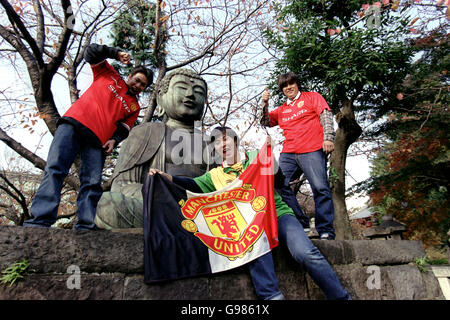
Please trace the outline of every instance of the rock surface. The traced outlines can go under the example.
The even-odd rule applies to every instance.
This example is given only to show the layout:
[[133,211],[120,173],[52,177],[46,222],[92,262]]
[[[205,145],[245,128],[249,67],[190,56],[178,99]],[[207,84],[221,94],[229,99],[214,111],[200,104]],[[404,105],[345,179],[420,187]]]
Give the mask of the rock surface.
[[[30,262],[31,272],[15,285],[0,284],[0,299],[84,299],[107,300],[115,299],[132,300],[210,299],[223,300],[256,299],[248,272],[245,266],[226,272],[206,277],[200,277],[149,285],[144,284],[143,236],[141,232],[120,232],[100,231],[94,232],[57,229],[28,228],[9,226],[0,226],[0,270],[25,258]],[[421,273],[414,263],[416,258],[425,256],[424,248],[419,241],[394,240],[380,241],[369,240],[335,241],[312,240],[334,268],[342,284],[349,292],[353,299],[444,299],[437,280],[431,272]],[[282,246],[274,249],[274,260],[280,287],[287,299],[300,300],[311,300],[324,299],[323,293],[311,279],[290,256],[287,250]],[[79,272],[74,274],[73,267],[78,268]],[[78,285],[74,280],[78,276]]]

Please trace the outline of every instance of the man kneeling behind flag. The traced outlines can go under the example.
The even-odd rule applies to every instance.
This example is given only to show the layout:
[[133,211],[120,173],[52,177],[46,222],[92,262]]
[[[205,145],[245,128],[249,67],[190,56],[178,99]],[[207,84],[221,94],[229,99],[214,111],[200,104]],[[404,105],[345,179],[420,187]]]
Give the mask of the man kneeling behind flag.
[[329,299],[349,299],[348,293],[343,289],[330,265],[307,237],[292,211],[274,190],[272,157],[270,144],[264,145],[260,152],[248,152],[244,160],[239,159],[238,148],[238,139],[236,133],[228,127],[218,127],[213,130],[214,148],[224,158],[222,165],[195,179],[172,176],[155,169],[148,170],[151,177],[143,186],[144,203],[145,281],[149,283],[225,271],[247,263],[257,296],[262,299],[285,299],[279,288],[270,250],[278,244],[278,230],[282,240],[286,243],[292,255],[309,273]]

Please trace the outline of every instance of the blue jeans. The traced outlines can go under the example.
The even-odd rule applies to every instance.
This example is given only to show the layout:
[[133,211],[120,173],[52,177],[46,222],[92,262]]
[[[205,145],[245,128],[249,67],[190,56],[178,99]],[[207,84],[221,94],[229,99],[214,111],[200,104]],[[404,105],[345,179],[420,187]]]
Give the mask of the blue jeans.
[[78,229],[91,230],[97,229],[94,223],[97,204],[102,194],[102,173],[105,157],[103,150],[91,146],[78,135],[71,124],[63,123],[58,126],[54,138],[50,147],[43,178],[30,208],[31,219],[24,222],[24,226],[31,227],[49,227],[56,222],[58,208],[60,201],[63,182],[69,171],[74,161],[77,154],[80,153],[81,158],[80,181],[81,186],[78,192],[77,201],[78,213],[78,221],[74,228]]
[[[302,154],[288,153],[281,153],[279,160],[279,165],[281,170],[285,177],[285,181],[287,185],[301,175],[301,173],[304,173],[312,189],[315,205],[315,227],[320,236],[321,235],[328,232],[330,240],[335,238],[335,232],[333,224],[334,220],[334,209],[332,197],[329,185],[326,164],[326,156],[322,150]],[[295,213],[298,209],[293,208]],[[286,203],[292,207],[291,203]]]
[[295,195],[290,186],[286,183],[286,179],[281,169],[278,169],[274,177],[274,183],[275,191],[280,195],[282,199],[293,211],[299,221],[302,225],[304,229],[310,228],[310,222],[308,216],[305,215],[302,210]]
[[278,223],[278,229],[280,242],[284,242],[292,256],[311,277],[314,281],[323,291],[327,299],[346,300],[350,299],[348,292],[342,286],[333,269],[317,248],[313,244],[304,231],[302,226],[294,215],[286,214],[279,218]]
[[269,252],[264,255],[252,261],[248,265],[254,288],[258,298],[265,300],[273,299],[274,300],[285,299],[278,287],[278,283],[274,268],[272,253]]

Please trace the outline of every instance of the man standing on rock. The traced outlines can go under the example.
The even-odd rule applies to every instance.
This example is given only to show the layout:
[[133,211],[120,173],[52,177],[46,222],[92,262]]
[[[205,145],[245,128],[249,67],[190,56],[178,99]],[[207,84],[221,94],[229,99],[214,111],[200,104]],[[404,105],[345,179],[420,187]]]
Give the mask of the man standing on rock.
[[[318,92],[300,92],[300,81],[296,73],[290,72],[279,76],[278,81],[279,90],[286,96],[287,100],[284,104],[269,113],[267,109],[270,95],[267,89],[263,94],[262,98],[264,105],[261,123],[266,126],[278,126],[282,129],[285,139],[279,161],[279,166],[285,176],[287,185],[304,173],[310,184],[313,193],[315,205],[315,227],[321,239],[330,240],[335,238],[334,219],[334,207],[327,174],[326,156],[334,150],[334,140],[335,134],[333,126],[333,119],[331,111],[325,99]],[[290,193],[282,196],[288,200],[288,204],[294,211],[305,230],[309,229],[309,221],[302,211],[290,189],[285,188]]]
[[78,219],[75,229],[96,230],[94,222],[97,204],[102,193],[102,172],[105,158],[121,141],[125,139],[137,119],[140,109],[137,97],[153,80],[153,72],[142,66],[135,67],[125,82],[121,77],[105,59],[108,58],[115,59],[127,65],[131,63],[129,54],[118,49],[103,45],[91,44],[86,49],[84,57],[91,66],[93,73],[93,82],[83,95],[73,104],[59,121],[49,152],[43,178],[30,208],[31,219],[24,222],[24,226],[31,227],[50,227],[56,220],[63,182],[78,153],[81,157],[80,180],[81,185],[77,195]]

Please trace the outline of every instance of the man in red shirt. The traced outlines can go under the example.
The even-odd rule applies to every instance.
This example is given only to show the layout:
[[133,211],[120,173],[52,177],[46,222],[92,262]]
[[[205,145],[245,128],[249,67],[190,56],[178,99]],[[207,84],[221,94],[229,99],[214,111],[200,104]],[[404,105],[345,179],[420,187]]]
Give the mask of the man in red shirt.
[[[284,104],[271,112],[267,111],[269,96],[267,89],[263,94],[262,98],[264,104],[262,124],[270,127],[278,125],[282,129],[285,139],[279,161],[279,166],[286,179],[284,183],[288,184],[304,173],[310,184],[313,193],[315,204],[315,227],[321,239],[335,239],[335,232],[333,224],[334,218],[334,207],[328,181],[326,162],[326,155],[334,150],[334,130],[331,110],[323,97],[318,92],[300,92],[298,76],[292,72],[280,75],[278,79],[278,87],[288,99]],[[293,209],[305,229],[309,228],[309,221],[300,208],[293,192],[289,195],[284,195],[291,200],[288,204]]]
[[130,55],[116,48],[112,48],[105,45],[90,44],[86,49],[84,58],[91,66],[93,73],[93,82],[83,95],[72,105],[59,121],[49,152],[43,178],[31,206],[30,211],[32,218],[24,222],[24,226],[33,227],[50,227],[56,220],[63,182],[78,152],[81,158],[80,179],[80,187],[77,198],[78,216],[78,221],[74,228],[79,229],[96,230],[94,220],[96,212],[96,207],[102,193],[102,172],[105,158],[121,141],[125,139],[138,117],[140,109],[137,97],[153,80],[153,75],[152,71],[142,66],[135,67],[125,82],[105,58],[115,59],[125,64],[130,64]]

